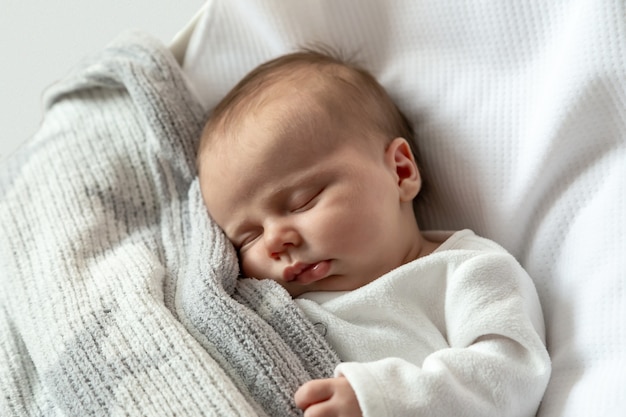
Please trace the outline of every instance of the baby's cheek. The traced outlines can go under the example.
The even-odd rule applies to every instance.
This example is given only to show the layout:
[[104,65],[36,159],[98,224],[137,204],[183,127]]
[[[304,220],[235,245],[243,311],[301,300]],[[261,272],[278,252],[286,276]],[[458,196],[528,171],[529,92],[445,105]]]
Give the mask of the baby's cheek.
[[351,210],[347,210],[337,217],[342,221],[337,221],[331,227],[340,246],[359,244],[376,238],[379,232],[378,229],[380,219],[372,215],[375,209],[374,207],[369,207],[358,205]]
[[246,277],[260,279],[264,279],[268,277],[268,273],[263,266],[260,258],[257,252],[253,247],[244,253],[239,255],[240,265],[241,270],[242,274]]

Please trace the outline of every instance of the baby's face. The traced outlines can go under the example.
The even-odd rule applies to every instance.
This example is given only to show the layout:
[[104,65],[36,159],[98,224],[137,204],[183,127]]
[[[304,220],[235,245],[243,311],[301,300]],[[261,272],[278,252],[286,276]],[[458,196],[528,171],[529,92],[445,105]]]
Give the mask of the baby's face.
[[351,137],[350,129],[328,127],[319,130],[325,137],[321,142],[314,129],[274,129],[272,118],[264,113],[246,119],[237,139],[221,146],[203,158],[200,176],[202,193],[209,212],[238,250],[243,274],[252,278],[276,280],[295,297],[305,292],[351,290],[362,286],[400,265],[417,257],[416,229],[410,199],[399,183],[395,155],[380,141],[379,147],[374,141]]

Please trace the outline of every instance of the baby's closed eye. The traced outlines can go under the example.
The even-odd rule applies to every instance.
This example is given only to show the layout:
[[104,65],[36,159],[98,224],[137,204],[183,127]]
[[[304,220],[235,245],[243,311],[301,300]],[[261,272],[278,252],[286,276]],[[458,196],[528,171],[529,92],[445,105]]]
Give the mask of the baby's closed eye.
[[255,228],[243,234],[239,237],[231,240],[237,251],[240,252],[244,250],[253,244],[262,234],[261,228]]
[[315,205],[322,193],[324,189],[323,187],[309,190],[305,192],[297,194],[292,200],[290,204],[291,207],[289,211],[292,213],[297,213],[308,210]]

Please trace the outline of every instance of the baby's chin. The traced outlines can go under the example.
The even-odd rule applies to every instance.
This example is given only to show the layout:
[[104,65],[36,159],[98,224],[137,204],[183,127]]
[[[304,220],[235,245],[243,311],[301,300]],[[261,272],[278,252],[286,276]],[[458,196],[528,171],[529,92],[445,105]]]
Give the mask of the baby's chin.
[[292,298],[296,298],[306,293],[313,292],[318,292],[322,291],[327,292],[352,291],[362,287],[368,284],[378,277],[373,277],[372,279],[350,280],[349,277],[340,275],[334,275],[324,279],[308,285],[295,282],[277,282],[284,288],[285,288]]
[[276,281],[279,285],[283,287],[289,294],[294,299],[308,292],[319,291],[310,287],[312,286],[303,285],[295,282]]

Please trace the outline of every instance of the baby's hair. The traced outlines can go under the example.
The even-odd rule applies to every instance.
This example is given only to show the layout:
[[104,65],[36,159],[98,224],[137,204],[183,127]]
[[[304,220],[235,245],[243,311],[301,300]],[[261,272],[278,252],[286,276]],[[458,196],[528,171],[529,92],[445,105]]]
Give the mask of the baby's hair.
[[412,126],[374,76],[360,66],[343,57],[336,51],[326,46],[315,45],[275,58],[260,65],[247,74],[215,107],[203,131],[198,151],[198,163],[199,169],[202,156],[211,142],[218,137],[223,138],[236,129],[246,115],[264,104],[268,91],[280,82],[288,81],[295,82],[296,87],[311,79],[320,80],[319,87],[313,92],[314,100],[332,108],[333,113],[348,113],[357,119],[360,128],[373,128],[389,142],[398,136],[408,140],[419,167],[418,156]]

